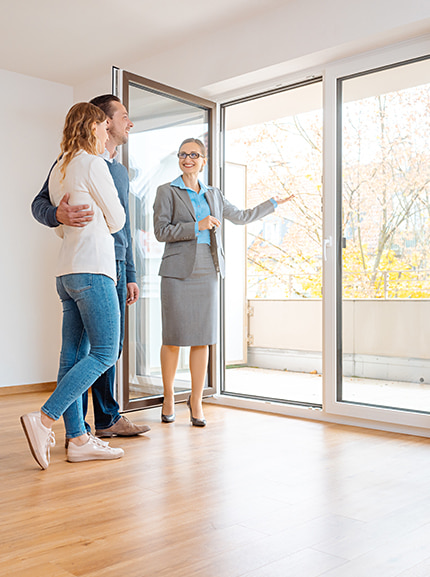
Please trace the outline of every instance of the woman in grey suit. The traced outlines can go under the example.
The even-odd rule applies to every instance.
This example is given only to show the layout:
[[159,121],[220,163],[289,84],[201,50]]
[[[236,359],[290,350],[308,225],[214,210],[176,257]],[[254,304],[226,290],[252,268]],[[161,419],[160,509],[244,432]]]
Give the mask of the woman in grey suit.
[[164,393],[164,399],[161,420],[168,423],[175,421],[174,404],[174,380],[181,346],[190,346],[191,394],[187,401],[192,425],[202,427],[206,425],[202,407],[202,399],[208,360],[208,345],[216,343],[217,323],[217,273],[224,277],[225,264],[222,243],[221,227],[224,217],[235,224],[248,224],[273,212],[278,204],[285,202],[293,197],[270,199],[252,209],[240,210],[227,201],[219,189],[206,186],[197,178],[207,162],[205,146],[200,140],[189,138],[182,143],[178,151],[179,164],[182,174],[177,179],[158,188],[154,204],[154,232],[158,241],[166,243],[159,274],[161,278],[162,332],[161,363]]

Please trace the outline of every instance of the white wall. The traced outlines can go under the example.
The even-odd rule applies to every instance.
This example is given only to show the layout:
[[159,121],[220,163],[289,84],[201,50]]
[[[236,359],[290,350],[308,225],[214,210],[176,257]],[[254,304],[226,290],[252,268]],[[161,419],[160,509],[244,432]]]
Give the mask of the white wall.
[[58,367],[61,310],[55,288],[54,268],[60,241],[56,237],[55,233],[39,224],[33,219],[30,209],[31,202],[43,183],[51,165],[58,153],[62,127],[65,115],[73,100],[73,88],[6,71],[0,69],[0,100],[1,122],[0,158],[1,168],[0,193],[0,212],[2,224],[0,228],[1,279],[0,292],[0,387],[5,386],[54,381]]

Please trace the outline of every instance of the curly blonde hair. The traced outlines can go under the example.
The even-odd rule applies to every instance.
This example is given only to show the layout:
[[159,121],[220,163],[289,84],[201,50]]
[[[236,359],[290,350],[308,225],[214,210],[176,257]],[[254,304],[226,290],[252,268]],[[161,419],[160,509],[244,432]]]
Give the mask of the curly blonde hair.
[[81,102],[74,105],[69,111],[66,117],[63,132],[63,136],[61,144],[61,152],[59,157],[62,161],[60,171],[62,175],[61,181],[65,176],[67,167],[72,160],[81,149],[91,154],[98,155],[98,142],[93,127],[94,122],[100,124],[106,120],[106,114],[98,107],[90,103],[85,102]]

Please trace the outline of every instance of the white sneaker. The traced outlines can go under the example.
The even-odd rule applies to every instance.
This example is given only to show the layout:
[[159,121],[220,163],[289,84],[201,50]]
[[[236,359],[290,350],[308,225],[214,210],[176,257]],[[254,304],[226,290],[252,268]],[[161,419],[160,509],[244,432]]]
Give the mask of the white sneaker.
[[[70,439],[66,437],[65,440],[65,448],[67,449],[69,445]],[[101,443],[105,445],[109,445],[110,444],[106,441],[101,440],[103,439],[98,439]],[[90,432],[88,432],[88,435],[91,437],[95,438],[95,436]]]
[[124,454],[124,451],[120,448],[116,448],[110,447],[108,443],[97,438],[92,435],[88,435],[88,441],[83,445],[78,445],[71,441],[68,446],[67,451],[67,460],[70,462],[80,462],[94,460],[109,460],[121,458]]
[[50,462],[50,447],[55,446],[55,435],[52,429],[46,427],[42,424],[40,411],[37,411],[21,416],[20,420],[26,436],[33,457],[42,469],[47,469]]

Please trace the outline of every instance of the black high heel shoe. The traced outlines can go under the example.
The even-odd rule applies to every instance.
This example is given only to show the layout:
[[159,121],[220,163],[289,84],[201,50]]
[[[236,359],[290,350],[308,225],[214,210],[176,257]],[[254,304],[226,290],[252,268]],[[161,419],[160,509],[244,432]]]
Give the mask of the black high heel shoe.
[[187,400],[187,405],[189,409],[190,415],[190,422],[191,422],[193,426],[202,427],[206,427],[207,423],[206,419],[198,419],[193,417],[190,400],[190,395]]
[[161,422],[166,423],[173,423],[175,420],[175,411],[173,414],[167,415],[163,414],[163,408],[162,406],[161,417]]
[[173,423],[175,420],[175,415],[174,413],[170,415],[164,415],[162,412],[161,414],[161,421],[164,423]]

